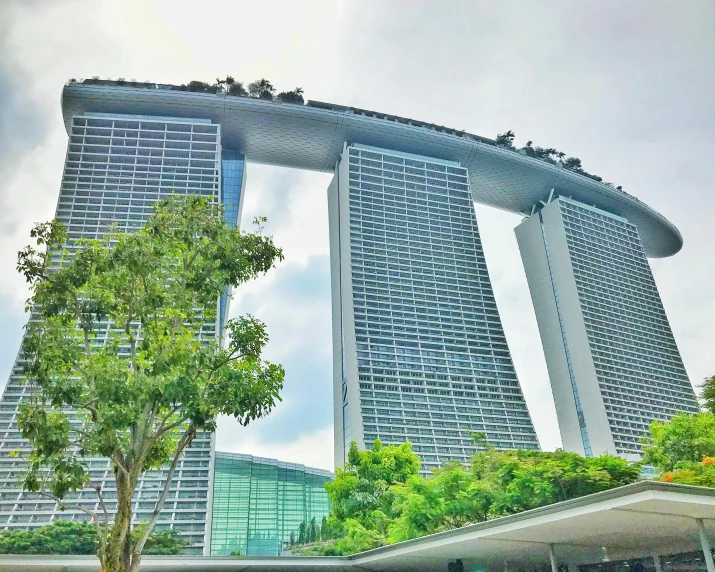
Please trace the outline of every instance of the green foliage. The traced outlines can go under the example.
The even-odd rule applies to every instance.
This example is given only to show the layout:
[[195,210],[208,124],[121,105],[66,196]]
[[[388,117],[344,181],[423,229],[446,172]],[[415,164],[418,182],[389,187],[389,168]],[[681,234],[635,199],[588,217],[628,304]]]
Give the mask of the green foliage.
[[250,97],[271,100],[276,90],[270,82],[264,78],[253,82],[248,85],[248,93]]
[[315,518],[313,517],[310,521],[307,528],[307,542],[313,543],[319,540],[319,533]]
[[0,554],[95,554],[97,550],[98,540],[95,526],[91,523],[81,522],[57,521],[49,525],[30,530],[12,529],[0,531]]
[[496,142],[497,146],[505,147],[510,149],[514,149],[514,144],[515,135],[512,130],[509,130],[504,133],[498,134],[496,138]]
[[691,415],[682,412],[667,422],[654,421],[649,428],[650,434],[641,439],[644,454],[642,463],[652,465],[660,472],[672,471],[680,467],[682,463],[699,463],[703,457],[715,457],[715,415],[710,411]]
[[[93,555],[97,553],[99,545],[96,526],[88,522],[59,521],[45,526],[30,530],[13,529],[0,531],[0,554],[47,554],[70,555]],[[181,549],[189,543],[183,539],[172,530],[165,531],[155,531],[150,535],[144,548],[144,554],[167,555],[180,554]],[[145,528],[138,527],[132,531],[132,536],[137,540]]]
[[705,407],[709,412],[715,414],[715,375],[705,379],[703,384],[701,396]]
[[215,85],[212,85],[201,81],[193,80],[184,86],[186,90],[194,92],[216,93],[217,89]]
[[[182,549],[190,543],[181,537],[172,529],[167,530],[153,530],[150,534],[143,549],[142,553],[148,555],[177,555],[181,553]],[[132,540],[136,543],[146,531],[148,525],[142,524],[133,529],[131,534]]]
[[233,96],[247,96],[248,93],[241,82],[237,82],[232,76],[228,76],[223,80],[217,78],[214,86],[216,90],[216,93],[224,93]]
[[703,457],[701,462],[682,461],[678,464],[678,468],[671,472],[667,472],[658,479],[667,482],[684,484],[698,486],[715,487],[715,457]]
[[631,464],[620,458],[607,455],[588,458],[564,451],[544,452],[522,450],[504,451],[488,450],[474,455],[472,462],[472,473],[491,490],[494,497],[490,512],[491,516],[507,515],[591,494],[637,481],[640,474],[640,464]]
[[352,442],[348,454],[348,461],[343,468],[337,468],[335,480],[325,484],[331,503],[332,523],[336,523],[339,528],[336,532],[341,532],[342,524],[349,519],[354,519],[366,526],[370,527],[368,523],[374,524],[390,511],[393,495],[389,493],[390,487],[397,483],[405,483],[409,477],[418,474],[420,463],[409,442],[396,446],[384,446],[376,439],[370,451],[359,451],[355,442]]
[[[583,169],[581,159],[574,157],[566,157],[565,153],[561,152],[554,148],[533,147],[533,143],[530,139],[522,148],[518,149],[514,146],[515,134],[511,129],[503,133],[497,135],[495,142],[497,146],[506,148],[520,153],[564,168],[596,181],[600,182],[604,181],[601,177],[587,172]],[[613,187],[613,184],[606,182],[606,185]],[[621,190],[620,185],[617,189]]]
[[329,540],[333,537],[327,517],[323,516],[320,527],[320,540],[325,541]]
[[388,537],[390,542],[398,542],[441,531],[460,527],[473,522],[479,522],[488,519],[495,495],[486,483],[476,477],[464,466],[456,462],[450,462],[443,467],[434,471],[432,478],[426,479],[418,475],[412,476],[404,484],[398,483],[391,488],[394,497],[392,510],[397,515],[389,527]]
[[282,102],[287,103],[304,104],[303,92],[304,93],[302,88],[298,87],[291,91],[283,92],[278,93],[278,97]]
[[230,553],[231,556],[241,556],[241,551],[239,550],[235,550]]
[[385,447],[377,440],[371,451],[360,451],[352,444],[345,468],[337,470],[335,482],[325,484],[332,503],[331,516],[327,523],[338,536],[337,540],[299,553],[308,554],[350,554],[389,543],[398,542],[594,493],[634,482],[640,477],[640,465],[628,463],[620,458],[608,456],[585,458],[568,452],[498,451],[486,443],[483,434],[476,433],[472,436],[483,450],[473,456],[471,469],[451,461],[427,478],[418,474],[419,462],[409,444]]
[[[226,226],[220,207],[199,196],[161,200],[145,227],[132,235],[112,230],[104,240],[85,240],[67,244],[64,228],[55,222],[38,225],[31,233],[40,248],[28,247],[18,255],[18,270],[24,274],[33,291],[28,306],[36,318],[28,324],[22,350],[33,398],[22,405],[17,426],[32,446],[23,487],[29,491],[45,490],[60,500],[67,492],[87,488],[95,489],[102,503],[101,490],[90,482],[85,457],[100,456],[110,458],[116,481],[118,510],[113,520],[92,515],[99,528],[99,556],[104,570],[137,570],[143,548],[162,508],[176,466],[184,450],[200,431],[214,431],[218,414],[231,415],[243,426],[269,413],[279,399],[284,373],[282,367],[261,360],[261,352],[268,339],[265,325],[249,315],[228,322],[223,343],[205,326],[216,319],[217,301],[222,293],[268,271],[283,255],[270,238]],[[143,472],[169,465],[167,484],[143,534],[136,542],[130,538],[131,498]],[[75,411],[72,422],[67,407]]]

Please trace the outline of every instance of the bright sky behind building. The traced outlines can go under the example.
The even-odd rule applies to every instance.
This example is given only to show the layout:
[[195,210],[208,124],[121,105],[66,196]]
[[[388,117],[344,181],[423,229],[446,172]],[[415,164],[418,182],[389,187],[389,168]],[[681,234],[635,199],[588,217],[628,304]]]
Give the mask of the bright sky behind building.
[[[582,158],[585,170],[602,176],[657,209],[677,225],[685,238],[684,249],[674,257],[650,262],[691,381],[697,384],[715,372],[710,325],[715,319],[714,195],[715,109],[715,4],[707,0],[500,1],[273,1],[0,0],[0,384],[4,384],[20,344],[28,288],[15,270],[15,253],[28,242],[33,223],[53,218],[67,143],[60,107],[61,88],[69,78],[125,78],[171,84],[230,76],[246,83],[265,76],[281,91],[301,86],[308,98],[409,117],[492,137],[511,128],[522,146],[528,139]],[[328,175],[250,164],[248,168],[243,228],[257,215],[268,216],[267,230],[284,249],[286,260],[272,273],[238,290],[231,314],[251,313],[268,323],[271,338],[266,357],[285,365],[287,373],[283,401],[268,418],[243,429],[231,420],[220,421],[216,448],[332,469],[332,380],[327,204]],[[561,446],[557,423],[537,326],[513,230],[521,217],[478,205],[477,216],[497,302],[520,381],[543,449]]]

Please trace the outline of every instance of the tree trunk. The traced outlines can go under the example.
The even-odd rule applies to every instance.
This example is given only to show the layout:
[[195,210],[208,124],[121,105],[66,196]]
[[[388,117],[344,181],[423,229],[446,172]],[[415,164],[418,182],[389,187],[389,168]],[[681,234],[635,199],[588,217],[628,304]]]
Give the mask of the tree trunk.
[[132,480],[118,470],[116,475],[117,495],[117,512],[107,540],[106,554],[101,563],[101,572],[129,572],[131,567],[131,523],[132,513],[131,506],[135,483],[132,487]]

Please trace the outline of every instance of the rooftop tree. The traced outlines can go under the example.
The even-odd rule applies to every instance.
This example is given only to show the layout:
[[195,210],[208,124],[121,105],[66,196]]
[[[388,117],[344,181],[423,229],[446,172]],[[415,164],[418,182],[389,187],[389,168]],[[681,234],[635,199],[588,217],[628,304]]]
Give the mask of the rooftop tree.
[[248,94],[252,97],[271,100],[276,90],[270,82],[264,78],[253,82],[248,85]]
[[[143,229],[129,235],[114,229],[102,240],[84,240],[68,244],[66,230],[55,221],[38,225],[32,232],[37,244],[19,252],[18,267],[30,284],[32,295],[27,308],[34,313],[23,343],[27,382],[34,390],[32,398],[22,405],[17,426],[31,445],[23,488],[62,500],[70,491],[94,488],[103,511],[99,514],[86,511],[96,528],[102,572],[137,572],[141,557],[163,507],[179,460],[198,432],[215,430],[217,415],[231,415],[243,426],[269,413],[278,399],[284,375],[283,367],[263,361],[260,356],[268,339],[265,325],[249,315],[228,322],[223,344],[208,325],[216,319],[218,298],[229,287],[235,287],[271,269],[283,254],[270,237],[227,227],[219,207],[201,196],[161,200]],[[166,468],[167,478],[151,517],[139,534],[131,535],[132,497],[144,472]],[[101,487],[90,480],[86,458],[101,456],[110,460],[117,490],[117,513],[107,511]]]
[[649,428],[649,433],[641,438],[644,453],[643,462],[652,465],[661,473],[672,471],[680,467],[682,463],[698,463],[705,457],[715,457],[715,415],[708,411],[695,414],[680,413],[668,421],[653,421]]
[[304,104],[303,92],[303,88],[298,87],[293,90],[286,92],[279,92],[278,97],[282,102],[287,103]]

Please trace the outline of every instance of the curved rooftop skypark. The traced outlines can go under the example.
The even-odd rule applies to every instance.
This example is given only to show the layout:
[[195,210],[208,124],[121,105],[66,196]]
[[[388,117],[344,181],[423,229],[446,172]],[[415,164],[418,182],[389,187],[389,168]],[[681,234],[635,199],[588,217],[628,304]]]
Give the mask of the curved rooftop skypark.
[[665,257],[675,254],[682,246],[682,238],[676,227],[664,217],[632,195],[558,166],[497,146],[493,140],[466,132],[377,112],[313,101],[300,105],[260,99],[184,91],[178,86],[146,83],[127,86],[115,81],[90,80],[94,83],[68,83],[62,93],[62,109],[66,127],[69,134],[72,117],[89,112],[201,118],[220,124],[222,146],[242,151],[245,161],[332,173],[346,143],[357,143],[456,162],[468,169],[472,196],[474,202],[529,216],[535,205],[547,200],[551,192],[600,208],[627,219],[636,226],[648,257]]
[[[476,447],[469,433],[482,431],[491,444],[502,449],[539,447],[506,341],[485,261],[472,201],[523,215],[517,234],[544,347],[564,448],[586,455],[609,453],[635,459],[640,457],[639,438],[654,419],[666,420],[680,411],[696,411],[697,405],[646,257],[673,256],[682,246],[682,236],[671,222],[632,195],[564,167],[505,148],[484,137],[410,119],[314,101],[303,104],[191,91],[181,86],[94,81],[66,84],[61,104],[70,141],[58,216],[72,231],[97,233],[102,225],[126,215],[114,211],[113,204],[142,205],[174,191],[208,194],[219,188],[231,225],[239,222],[245,182],[245,161],[333,173],[328,191],[333,309],[335,464],[341,466],[351,441],[368,448],[376,438],[387,444],[411,441],[426,471],[452,459],[468,462]],[[74,194],[90,197],[93,207],[75,206]],[[229,303],[222,299],[221,326]]]

